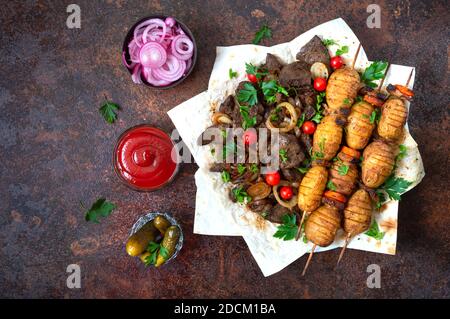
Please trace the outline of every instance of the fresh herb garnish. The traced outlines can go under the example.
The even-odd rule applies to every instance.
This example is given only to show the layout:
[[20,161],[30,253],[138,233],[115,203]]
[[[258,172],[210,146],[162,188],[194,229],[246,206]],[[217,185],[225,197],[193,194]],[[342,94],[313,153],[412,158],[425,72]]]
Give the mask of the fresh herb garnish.
[[236,143],[232,142],[228,143],[223,147],[223,158],[226,158],[229,154],[233,154],[236,153],[237,149],[237,147]]
[[329,182],[328,180],[327,187],[327,188],[333,191],[337,191],[335,190],[337,189],[335,184],[330,180]]
[[305,121],[305,115],[306,117],[305,113],[302,113],[299,119],[298,120],[296,125],[298,126],[296,127],[301,127]]
[[245,63],[246,71],[247,74],[251,74],[255,75],[258,80],[262,78],[264,76],[268,74],[267,70],[262,70],[259,68],[250,63]]
[[238,74],[237,72],[232,70],[232,68],[230,68],[229,71],[229,77],[230,79],[237,78]]
[[278,84],[276,80],[271,80],[266,82],[262,82],[261,87],[263,93],[265,97],[266,102],[270,104],[277,102],[276,101],[276,94],[279,93],[286,95],[284,96],[289,96],[289,94],[286,89]]
[[314,106],[314,108],[316,112],[311,121],[316,122],[318,125],[323,117],[323,111],[322,104],[325,98],[325,92],[320,92],[316,97],[316,102]]
[[377,210],[379,210],[381,207],[386,201],[386,197],[384,192],[380,190],[376,190],[376,194],[378,198],[377,202],[375,204]]
[[337,45],[337,42],[335,40],[331,39],[323,39],[322,42],[324,45],[325,46],[327,47],[333,45]]
[[347,174],[349,170],[349,166],[344,164],[342,164],[338,167],[338,171],[339,175],[343,176]]
[[113,203],[109,202],[104,198],[100,198],[94,203],[92,205],[85,215],[85,219],[86,221],[90,221],[95,223],[99,223],[98,217],[108,217],[116,207]]
[[232,190],[232,191],[238,203],[247,203],[251,202],[252,198],[248,195],[246,191],[244,191],[242,187],[237,187]]
[[279,154],[282,161],[284,163],[288,160],[287,151],[283,149],[281,149],[280,151],[279,149]]
[[[314,161],[318,159],[323,159],[324,157],[324,144],[326,139],[325,138],[321,138],[323,139],[318,143],[320,151],[316,151],[312,154],[311,155],[311,161]],[[312,152],[312,149],[311,150]]]
[[105,102],[99,109],[100,114],[103,116],[107,123],[111,124],[114,123],[117,118],[117,114],[116,111],[120,110],[120,106],[107,100],[107,98],[105,95]]
[[407,147],[405,145],[401,144],[400,146],[399,144],[399,153],[396,158],[396,161],[398,161],[404,158],[405,156],[406,158],[407,152]]
[[289,215],[287,214],[282,217],[282,221],[283,223],[277,227],[277,230],[273,236],[273,237],[277,238],[282,239],[286,241],[294,239],[297,233],[298,227],[296,224],[296,216],[295,214]]
[[259,171],[258,165],[256,164],[252,164],[250,168],[250,171],[253,173],[258,173]]
[[374,238],[377,240],[382,240],[384,237],[385,233],[380,231],[379,227],[376,221],[377,220],[373,220],[369,229],[369,230],[364,233],[366,235]]
[[252,42],[252,43],[256,45],[260,43],[263,39],[267,39],[272,37],[272,31],[267,25],[263,25],[255,34],[255,36]]
[[364,100],[363,99],[362,97],[358,95],[356,98],[356,102],[360,102]]
[[312,121],[318,124],[320,123],[322,118],[323,118],[323,115],[321,113],[317,112],[316,112],[314,116],[311,118],[311,122]]
[[228,171],[224,170],[223,172],[222,170],[221,177],[224,183],[230,182],[231,178],[230,173]]
[[309,169],[309,167],[300,167],[296,168],[300,173],[305,174],[306,174],[306,173]]
[[242,124],[244,130],[245,130],[256,125],[256,116],[250,117],[249,114],[249,107],[245,106],[240,106],[240,112],[243,119],[243,123]]
[[269,214],[269,212],[265,211],[261,213],[261,215],[265,220]]
[[158,254],[159,254],[166,260],[168,259],[169,255],[168,249],[160,244],[152,241],[148,244],[147,251],[151,254],[145,258],[145,264],[146,266],[155,265],[156,263]]
[[253,85],[249,83],[244,83],[244,88],[240,90],[239,91],[237,97],[238,101],[241,103],[246,103],[250,106],[257,104],[258,100],[257,95],[257,91]]
[[238,174],[241,175],[245,172],[246,168],[246,166],[242,164],[239,163],[237,166]]
[[406,180],[402,178],[396,177],[392,174],[387,180],[380,188],[387,193],[390,199],[398,201],[401,199],[400,195],[404,193],[412,183],[412,182]]
[[339,56],[343,54],[348,53],[349,49],[349,47],[347,46],[343,46],[336,51],[336,56]]
[[376,110],[373,110],[370,116],[370,123],[373,124],[376,122],[378,124],[380,120],[381,114],[378,109],[374,109]]
[[351,102],[349,98],[345,98],[343,101],[343,104],[346,105],[350,105]]
[[363,82],[370,87],[374,88],[377,87],[377,84],[373,82],[380,79],[384,78],[384,71],[387,67],[388,63],[387,62],[379,61],[375,61],[377,62],[373,62],[370,66],[366,68],[364,72],[361,76],[361,81]]

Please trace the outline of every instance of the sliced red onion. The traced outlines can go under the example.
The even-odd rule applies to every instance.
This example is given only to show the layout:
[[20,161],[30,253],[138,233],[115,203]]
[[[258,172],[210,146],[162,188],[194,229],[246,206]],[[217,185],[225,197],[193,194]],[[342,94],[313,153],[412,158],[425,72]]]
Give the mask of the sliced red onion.
[[126,58],[126,52],[123,52],[122,55],[122,61],[125,66],[129,69],[132,69],[135,65],[137,63],[132,62],[129,64]]
[[156,42],[149,42],[141,47],[139,55],[141,65],[145,67],[158,68],[165,64],[167,59],[167,53],[165,48],[160,44]]
[[146,81],[150,84],[156,86],[165,86],[170,84],[172,82],[164,80],[163,80],[155,76],[154,72],[149,68],[143,68],[143,75]]
[[159,77],[163,80],[170,81],[172,82],[177,80],[182,77],[186,68],[186,64],[184,60],[178,60],[175,56],[168,54],[166,63],[161,67],[153,70],[155,76]]
[[166,25],[170,28],[174,27],[176,23],[175,19],[172,17],[167,17],[164,22],[165,22]]
[[134,83],[138,84],[142,84],[141,73],[141,65],[138,64],[137,63],[133,69],[132,74],[132,79]]
[[163,20],[159,19],[151,19],[147,21],[151,22],[150,23],[145,29],[142,36],[144,44],[148,42],[148,35],[150,31],[160,30],[160,28],[162,28],[162,32],[158,38],[158,40],[154,39],[150,40],[161,42],[164,38],[166,33],[166,25]]
[[192,58],[191,58],[187,60],[186,61],[186,70],[190,70],[190,69],[192,65]]
[[173,55],[179,59],[183,60],[187,60],[191,58],[193,53],[193,42],[185,35],[177,35],[173,40],[171,46],[171,51]]

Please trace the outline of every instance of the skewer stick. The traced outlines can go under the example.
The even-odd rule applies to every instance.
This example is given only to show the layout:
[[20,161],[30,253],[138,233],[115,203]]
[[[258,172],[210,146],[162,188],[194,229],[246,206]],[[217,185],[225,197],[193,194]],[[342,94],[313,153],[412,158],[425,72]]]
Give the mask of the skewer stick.
[[302,276],[304,276],[309,265],[313,255],[315,249],[317,245],[315,243],[312,248],[309,256],[306,263],[302,273]]
[[414,67],[413,69],[412,67],[411,72],[408,78],[407,82],[405,86],[409,88],[409,84],[411,79],[414,72]]
[[296,235],[295,240],[298,241],[302,231],[302,226],[304,221],[307,214],[307,212],[305,211],[303,211],[302,216],[300,221],[298,230]]
[[351,236],[349,233],[346,238],[345,243],[340,253],[337,263],[336,268],[339,264],[339,263],[341,260],[343,256],[347,246],[350,240]]
[[377,89],[379,92],[383,86],[386,76],[387,75],[391,65],[389,62],[383,77]]
[[358,58],[361,47],[361,43],[359,43],[356,53],[353,59],[352,66],[352,68],[353,70],[357,59]]

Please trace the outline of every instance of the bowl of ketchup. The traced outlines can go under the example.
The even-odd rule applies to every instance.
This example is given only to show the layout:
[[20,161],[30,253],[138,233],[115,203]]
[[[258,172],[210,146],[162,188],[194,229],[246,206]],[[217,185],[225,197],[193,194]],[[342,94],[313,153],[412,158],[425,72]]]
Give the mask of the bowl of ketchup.
[[135,190],[142,191],[151,191],[159,189],[172,181],[178,171],[178,153],[174,143],[167,133],[159,129],[146,124],[142,124],[131,128],[121,134],[115,147],[114,154],[114,168],[117,175],[122,182],[127,186]]

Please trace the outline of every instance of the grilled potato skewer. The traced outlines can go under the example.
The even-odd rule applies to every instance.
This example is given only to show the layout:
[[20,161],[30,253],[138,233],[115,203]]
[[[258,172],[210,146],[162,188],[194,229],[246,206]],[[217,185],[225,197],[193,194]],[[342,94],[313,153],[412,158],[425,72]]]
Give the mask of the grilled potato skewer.
[[320,206],[323,192],[325,191],[328,176],[328,172],[326,168],[321,166],[313,166],[306,174],[302,180],[299,187],[298,198],[298,207],[303,211],[298,230],[296,240],[300,237],[302,225],[305,217],[308,213],[316,209]]
[[408,111],[406,106],[402,99],[395,97],[391,96],[384,104],[382,107],[382,111],[379,123],[377,128],[378,134],[380,137],[389,141],[396,141],[400,139],[403,135],[403,129],[406,122],[407,118]]
[[317,245],[323,247],[329,246],[334,240],[337,231],[340,227],[341,219],[340,214],[337,208],[329,205],[322,205],[310,215],[306,222],[305,227],[305,234],[306,238],[314,244],[303,271],[302,276],[305,274],[313,255],[315,249]]
[[360,77],[358,73],[355,69],[347,67],[343,67],[336,70],[330,76],[326,90],[326,99],[328,107],[331,112],[336,113],[342,109],[349,109],[354,102],[356,98],[360,83]]
[[392,172],[394,167],[396,154],[395,148],[391,145],[382,141],[374,141],[366,147],[363,154],[363,158],[361,170],[362,170],[362,180],[365,185],[370,188],[376,188],[382,185],[390,175]]
[[358,167],[352,162],[359,159],[359,152],[344,146],[333,163],[329,171],[329,183],[335,188],[333,190],[343,195],[348,196],[352,194],[355,188],[358,177]]
[[371,123],[370,118],[374,109],[372,105],[366,102],[362,101],[354,104],[351,110],[346,127],[346,142],[348,146],[354,149],[359,150],[364,148],[368,143],[375,127],[375,122]]
[[366,190],[359,189],[351,196],[345,209],[344,210],[344,216],[343,229],[347,235],[344,247],[342,249],[337,262],[338,265],[351,238],[369,229],[371,221],[372,211],[371,200],[370,196]]
[[336,154],[340,146],[342,140],[343,130],[341,126],[336,123],[337,117],[333,115],[326,115],[322,120],[314,133],[313,140],[313,148],[312,146],[313,157],[327,161],[332,159]]

